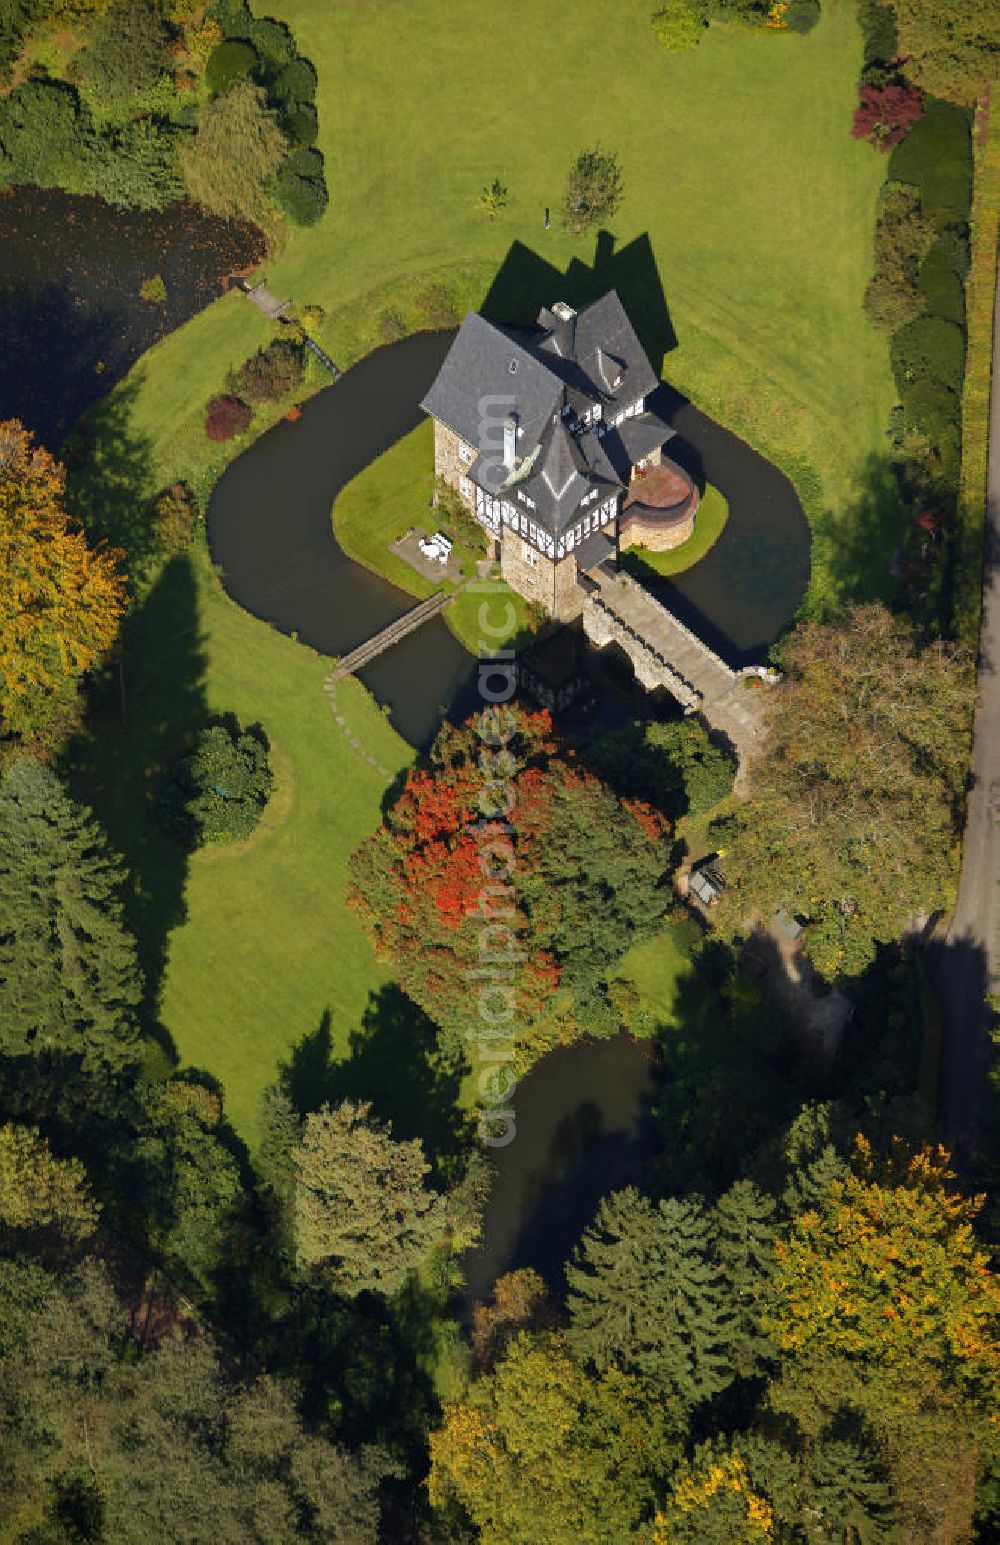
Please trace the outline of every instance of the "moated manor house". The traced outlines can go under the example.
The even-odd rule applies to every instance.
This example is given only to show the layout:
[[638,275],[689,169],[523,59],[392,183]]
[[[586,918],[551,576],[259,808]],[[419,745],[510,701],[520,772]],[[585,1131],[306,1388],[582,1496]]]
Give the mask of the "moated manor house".
[[435,472],[457,491],[498,545],[502,575],[514,589],[563,621],[579,614],[585,594],[578,580],[622,548],[637,544],[657,551],[677,546],[691,536],[699,495],[688,474],[662,454],[674,432],[646,403],[659,381],[614,290],[577,312],[561,301],[541,310],[535,328],[500,326],[469,312],[422,407],[435,421]]

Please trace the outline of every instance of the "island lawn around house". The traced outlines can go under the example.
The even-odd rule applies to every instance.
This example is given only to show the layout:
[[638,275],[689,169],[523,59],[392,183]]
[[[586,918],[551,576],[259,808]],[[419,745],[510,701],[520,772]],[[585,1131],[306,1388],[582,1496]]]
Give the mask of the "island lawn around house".
[[[393,446],[349,483],[335,499],[332,516],[335,536],[348,556],[420,599],[441,589],[459,593],[441,615],[460,642],[474,655],[480,655],[482,631],[478,621],[483,594],[465,589],[465,582],[476,575],[476,562],[486,555],[485,531],[482,546],[474,549],[450,523],[445,512],[430,508],[434,489],[433,425],[429,418]],[[413,528],[429,535],[439,529],[455,541],[449,573],[429,579],[390,547]],[[515,627],[504,647],[515,647],[531,633],[528,603],[501,580],[491,581],[491,600],[509,599],[515,611]],[[451,577],[460,566],[462,577]]]
[[[479,14],[474,0],[430,1],[418,15],[299,0],[273,8],[293,25],[320,72],[320,139],[333,196],[330,213],[311,230],[294,232],[265,275],[274,291],[326,309],[315,335],[343,368],[400,330],[452,325],[463,310],[480,305],[506,255],[518,240],[559,268],[593,257],[593,240],[541,229],[541,209],[557,204],[577,142],[575,73],[552,73],[551,58],[596,49],[607,67],[588,130],[622,154],[627,196],[614,225],[619,248],[648,232],[678,342],[662,372],[701,406],[797,477],[810,518],[830,509],[849,522],[851,496],[870,456],[881,455],[893,389],[884,346],[862,314],[876,200],[885,165],[848,134],[861,50],[851,7],[826,7],[818,28],[805,39],[713,26],[693,55],[670,56],[652,42],[646,11],[624,11],[609,30],[604,8],[588,0],[569,13],[543,17],[525,0],[497,13],[497,47],[516,43],[521,64],[504,97],[469,119],[461,53]],[[117,699],[110,694],[92,740],[74,755],[74,791],[94,805],[147,895],[138,919],[166,955],[158,1014],[181,1059],[221,1080],[231,1121],[252,1146],[260,1091],[329,1009],[334,1054],[343,1053],[384,973],[342,897],[348,854],[378,820],[386,783],[338,732],[322,688],[330,664],[235,607],[201,552],[195,564],[199,699],[194,721],[178,704],[169,756],[205,713],[231,711],[272,738],[289,813],[244,850],[191,861],[174,897],[174,860],[151,827],[148,780],[169,737],[156,719],[151,693],[176,680],[193,621],[157,625],[148,604],[133,621],[131,723],[123,737]],[[152,494],[182,477],[204,498],[228,462],[281,412],[258,413],[247,436],[218,447],[204,436],[204,404],[274,329],[243,297],[232,293],[154,347],[88,420],[108,535]],[[375,736],[377,761],[395,771],[411,758],[357,682],[346,682],[337,697],[361,740]],[[499,169],[512,188],[508,208],[491,224],[478,209],[478,190]],[[393,579],[418,596],[426,581],[401,561]],[[364,562],[363,541],[346,522],[344,546]],[[403,466],[420,430],[383,459]],[[468,641],[460,597],[450,624]],[[326,380],[311,366],[302,396]],[[390,479],[380,508],[388,518],[394,490]],[[137,676],[148,682],[149,701],[141,708]],[[662,168],[670,140],[684,149]],[[817,71],[829,88],[816,99]]]

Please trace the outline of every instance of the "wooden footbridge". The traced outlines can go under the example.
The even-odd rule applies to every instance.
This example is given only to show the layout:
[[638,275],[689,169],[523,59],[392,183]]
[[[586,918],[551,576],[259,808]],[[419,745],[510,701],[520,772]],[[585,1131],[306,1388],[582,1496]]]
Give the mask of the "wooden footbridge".
[[437,591],[372,636],[338,661],[334,667],[332,674],[335,680],[342,679],[365,667],[380,655],[441,612],[454,596],[451,592]]

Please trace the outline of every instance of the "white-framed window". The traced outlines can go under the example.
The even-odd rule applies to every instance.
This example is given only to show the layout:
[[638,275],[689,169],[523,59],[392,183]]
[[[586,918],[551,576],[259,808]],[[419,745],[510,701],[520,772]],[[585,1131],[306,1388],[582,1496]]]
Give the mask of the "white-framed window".
[[472,497],[473,485],[471,480],[466,476],[461,476],[459,480],[459,491],[461,496],[465,499],[469,499]]
[[565,536],[565,548],[567,552],[571,551],[576,544],[576,532],[570,529]]
[[592,418],[595,423],[599,422],[602,418],[603,409],[601,404],[595,404],[592,410]]
[[532,568],[536,568],[538,564],[538,554],[526,541],[523,545],[523,556],[526,563]]
[[474,453],[473,449],[464,443],[459,442],[459,457],[462,463],[466,465],[471,465],[474,459]]

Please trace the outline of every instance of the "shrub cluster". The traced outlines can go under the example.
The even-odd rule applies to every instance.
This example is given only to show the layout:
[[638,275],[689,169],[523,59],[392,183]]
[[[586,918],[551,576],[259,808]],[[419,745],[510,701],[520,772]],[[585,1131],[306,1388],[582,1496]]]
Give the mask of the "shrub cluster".
[[[888,335],[899,404],[893,419],[894,463],[901,500],[915,518],[907,572],[910,605],[934,627],[947,622],[946,556],[954,514],[961,446],[961,396],[965,365],[964,279],[968,268],[968,222],[971,199],[971,123],[966,110],[922,94],[903,77],[893,11],[873,0],[860,0],[858,12],[864,39],[864,63],[853,132],[884,149],[891,148],[888,176],[876,225],[873,274],[864,302],[871,321]],[[927,531],[944,532],[945,541],[928,542]]]
[[151,512],[156,548],[165,557],[177,556],[190,546],[199,512],[197,502],[190,488],[184,482],[177,482],[156,495],[152,502]]
[[239,397],[254,405],[280,400],[300,385],[304,371],[304,359],[301,345],[289,339],[277,338],[244,363],[233,379],[233,386]]
[[[187,0],[165,7],[136,0],[61,0],[54,13],[75,23],[67,37],[75,48],[56,76],[15,81],[15,65],[35,24],[51,24],[52,0],[7,0],[0,8],[0,189],[21,182],[99,196],[119,207],[160,209],[187,193],[212,211],[259,222],[266,210],[261,199],[276,200],[297,223],[311,224],[328,202],[322,159],[312,148],[317,134],[316,69],[299,55],[290,28],[273,18],[255,18],[245,0],[214,0],[207,12]],[[240,161],[246,196],[235,211],[213,196],[212,177],[192,172],[191,141],[221,113],[227,125],[209,158],[217,170],[229,159]],[[236,140],[230,96],[241,88],[259,92],[247,143],[275,136],[279,152],[271,164],[257,163]]]
[[224,722],[209,726],[198,735],[194,751],[179,763],[167,785],[160,793],[157,808],[160,819],[166,829],[192,847],[247,838],[256,827],[273,789],[273,776],[268,759],[266,743],[260,735],[241,729],[231,716]]
[[211,398],[206,411],[205,432],[209,439],[221,443],[229,440],[246,431],[252,419],[252,411],[246,402],[232,395],[223,395]]

